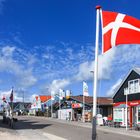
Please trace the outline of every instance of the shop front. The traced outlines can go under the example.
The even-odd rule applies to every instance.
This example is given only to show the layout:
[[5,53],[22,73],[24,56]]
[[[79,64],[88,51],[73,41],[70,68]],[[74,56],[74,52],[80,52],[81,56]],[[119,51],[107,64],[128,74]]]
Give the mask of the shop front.
[[82,118],[82,111],[83,107],[82,103],[72,103],[73,116],[73,120],[76,121],[83,119]]
[[58,119],[67,120],[71,121],[72,119],[72,109],[68,108],[70,109],[62,109],[58,110]]
[[121,121],[119,122],[123,125],[121,126],[128,126],[126,125],[127,123],[129,127],[135,126],[139,124],[140,124],[140,68],[133,68],[133,69],[129,71],[129,72],[118,87],[114,94],[113,99],[113,120],[116,121]]
[[[59,109],[58,112],[58,118],[61,119],[65,119],[65,121],[68,117],[68,115],[71,119],[69,120],[76,121],[81,121],[90,122],[92,119],[92,111],[93,103],[92,105],[93,99],[93,97],[87,96],[89,97],[85,97],[85,105],[83,109],[83,96],[71,96],[70,98],[66,99],[65,98],[62,102],[61,100],[61,106],[57,109]],[[99,113],[104,117],[108,117],[109,115],[112,116],[112,114],[113,102],[111,98],[101,97],[99,98],[98,96],[98,113]],[[83,110],[84,108],[84,112]],[[84,117],[84,121],[83,119]]]
[[[113,112],[113,121],[116,122],[120,122],[121,126],[126,126],[126,121],[127,123],[131,128],[133,125],[140,124],[140,100],[136,100],[138,101],[128,101],[127,105],[126,106],[126,102],[114,103]],[[127,113],[126,111],[127,109]]]
[[73,120],[77,121],[81,121],[83,118],[82,116],[84,115],[84,120],[86,122],[90,122],[91,120],[92,112],[91,111],[91,107],[90,107],[86,105],[85,106],[84,114],[83,113],[83,104],[81,103],[72,103],[73,115]]

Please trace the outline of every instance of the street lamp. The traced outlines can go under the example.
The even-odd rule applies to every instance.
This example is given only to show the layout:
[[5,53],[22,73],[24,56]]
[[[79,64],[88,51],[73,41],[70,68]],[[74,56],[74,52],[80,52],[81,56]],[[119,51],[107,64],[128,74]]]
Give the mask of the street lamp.
[[51,91],[51,116],[53,119],[53,103],[55,92],[53,91]]

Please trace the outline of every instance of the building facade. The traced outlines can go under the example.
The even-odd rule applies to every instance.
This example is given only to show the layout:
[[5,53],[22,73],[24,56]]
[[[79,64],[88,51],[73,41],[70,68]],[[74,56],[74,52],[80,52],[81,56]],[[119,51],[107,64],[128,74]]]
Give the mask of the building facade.
[[[83,113],[83,97],[82,95],[80,96],[71,96],[70,98],[66,99],[61,102],[61,107],[59,108],[62,108],[58,111],[58,115],[59,119],[67,119],[75,121],[82,120],[83,116],[83,114],[86,122],[87,121],[91,121],[92,115],[93,101],[93,97],[89,96],[85,96],[84,98],[85,98],[84,110],[84,114]],[[113,108],[113,102],[112,98],[104,97],[98,97],[97,100],[97,113],[102,115],[103,117],[107,117],[112,116]]]
[[140,68],[135,68],[129,71],[129,72],[123,80],[122,82],[114,94],[113,99],[113,118],[114,122],[120,122],[122,126],[126,126],[126,124],[130,126],[131,127],[136,124],[140,124]]

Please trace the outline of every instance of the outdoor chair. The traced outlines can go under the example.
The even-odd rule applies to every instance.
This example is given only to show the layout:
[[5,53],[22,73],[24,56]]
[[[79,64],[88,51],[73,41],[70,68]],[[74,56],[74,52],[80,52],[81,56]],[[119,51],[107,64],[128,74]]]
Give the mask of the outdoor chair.
[[107,123],[109,127],[114,127],[114,122],[112,121],[108,121]]

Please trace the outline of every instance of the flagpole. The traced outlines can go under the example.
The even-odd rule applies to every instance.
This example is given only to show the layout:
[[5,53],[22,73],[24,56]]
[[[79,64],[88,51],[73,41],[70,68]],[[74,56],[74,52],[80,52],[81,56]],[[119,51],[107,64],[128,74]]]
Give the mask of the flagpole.
[[83,94],[83,122],[85,122],[85,96]]
[[128,90],[126,93],[126,132],[128,129],[128,124],[127,120],[128,116],[127,113],[128,107],[127,109],[128,99]]
[[97,101],[97,96],[98,80],[98,49],[99,45],[98,47],[99,43],[99,15],[101,6],[96,6],[96,33],[95,48],[95,58],[94,73],[94,84],[93,88],[94,86],[93,97],[93,111],[92,126],[92,140],[96,140],[96,134],[97,136],[96,131],[96,117]]
[[[12,99],[12,119],[13,119],[13,99]],[[12,92],[13,92],[13,87],[12,87]],[[12,97],[13,98],[13,97]]]
[[53,113],[53,91],[51,91],[51,118],[54,116],[52,115]]
[[51,95],[51,118],[53,118],[53,100]]
[[61,99],[60,98],[61,98],[59,93],[59,118],[60,120],[61,118],[60,112],[61,108]]
[[61,107],[61,103],[62,95],[62,91],[63,90],[59,89],[59,116],[58,116],[60,120],[61,118],[61,112],[60,114]]
[[52,117],[52,90],[51,92],[51,119]]
[[12,87],[11,96],[11,101],[12,105],[11,112],[12,110],[11,114],[12,113],[11,123],[10,124],[11,128],[13,128],[13,114],[14,116],[13,112],[14,113],[13,109],[14,111],[13,104],[13,91],[14,87]]
[[[83,122],[85,122],[85,97],[84,97],[84,87],[83,87]],[[84,84],[84,83],[83,83]],[[84,85],[83,85],[84,86]]]
[[60,109],[60,103],[61,105],[60,95],[59,97],[59,111]]

